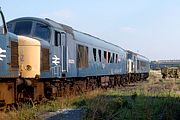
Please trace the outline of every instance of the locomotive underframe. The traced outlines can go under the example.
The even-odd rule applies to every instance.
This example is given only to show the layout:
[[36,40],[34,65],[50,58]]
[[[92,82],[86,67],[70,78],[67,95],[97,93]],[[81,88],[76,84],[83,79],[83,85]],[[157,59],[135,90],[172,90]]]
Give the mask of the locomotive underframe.
[[73,95],[78,95],[83,93],[89,91],[93,90],[97,88],[102,88],[104,89],[125,86],[130,83],[135,82],[142,80],[146,80],[147,76],[148,78],[148,73],[138,74],[133,74],[120,75],[100,76],[93,76],[77,78],[72,78],[50,79],[24,79],[20,78],[16,79],[5,79],[0,81],[0,108],[2,109],[12,107],[13,105],[17,105],[20,103],[29,103],[33,105],[38,103],[44,100],[50,99],[54,99],[57,97],[63,97]]

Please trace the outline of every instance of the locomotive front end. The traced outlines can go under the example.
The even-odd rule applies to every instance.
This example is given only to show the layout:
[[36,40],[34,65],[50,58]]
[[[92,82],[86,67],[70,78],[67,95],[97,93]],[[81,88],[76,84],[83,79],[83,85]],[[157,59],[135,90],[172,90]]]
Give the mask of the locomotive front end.
[[20,76],[24,78],[35,78],[40,76],[40,55],[41,45],[39,41],[35,39],[28,37],[22,36],[18,36],[19,52],[19,62],[20,72]]

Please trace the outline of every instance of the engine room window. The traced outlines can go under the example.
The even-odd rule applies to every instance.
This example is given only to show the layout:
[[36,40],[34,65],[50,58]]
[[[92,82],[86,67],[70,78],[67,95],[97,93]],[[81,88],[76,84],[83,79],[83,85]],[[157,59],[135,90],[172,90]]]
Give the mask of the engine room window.
[[138,59],[137,61],[137,67],[138,71],[140,67],[139,64],[140,66],[140,61]]
[[131,71],[134,71],[134,63],[132,61],[131,64],[132,62],[131,67]]
[[47,41],[49,41],[50,37],[50,30],[48,26],[43,24],[37,23],[36,26],[34,35],[36,36],[34,37],[38,37]]
[[112,63],[114,63],[115,53],[113,53],[112,59]]
[[14,28],[14,33],[18,35],[29,35],[31,32],[32,26],[32,22],[30,21],[22,21],[20,22],[16,22],[15,29]]
[[118,54],[116,54],[116,63],[118,63]]
[[106,56],[107,52],[105,50],[104,53],[104,58],[106,61],[107,54]]
[[99,58],[100,63],[101,61],[101,50],[98,50]]
[[111,54],[112,53],[108,52],[108,63],[110,63]]
[[77,67],[80,68],[87,68],[88,66],[88,47],[80,45],[78,45],[77,48]]
[[96,49],[94,47],[93,50],[94,61],[96,61]]

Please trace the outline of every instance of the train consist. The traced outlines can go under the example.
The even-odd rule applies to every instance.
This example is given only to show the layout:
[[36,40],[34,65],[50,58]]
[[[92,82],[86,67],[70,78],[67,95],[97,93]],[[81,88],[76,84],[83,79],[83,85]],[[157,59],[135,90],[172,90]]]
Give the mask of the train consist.
[[123,86],[129,83],[144,80],[149,76],[149,60],[143,56],[128,50],[124,50],[123,48],[90,35],[76,30],[66,25],[61,24],[49,19],[45,19],[29,17],[15,19],[7,23],[7,28],[1,11],[0,42],[1,40],[0,49],[0,107],[9,106],[20,102],[31,101],[35,101],[37,102],[43,100],[44,98],[49,99],[54,97],[63,96],[74,94],[99,87],[108,88],[120,86]]

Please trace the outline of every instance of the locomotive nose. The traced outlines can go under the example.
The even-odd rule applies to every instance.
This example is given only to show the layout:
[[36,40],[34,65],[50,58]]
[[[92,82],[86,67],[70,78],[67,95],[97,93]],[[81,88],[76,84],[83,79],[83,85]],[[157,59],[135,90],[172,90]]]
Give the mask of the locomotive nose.
[[18,45],[19,58],[19,62],[20,76],[26,78],[35,78],[36,76],[40,76],[40,55],[41,45],[39,41],[38,40],[23,36],[18,36],[18,41],[19,47]]

